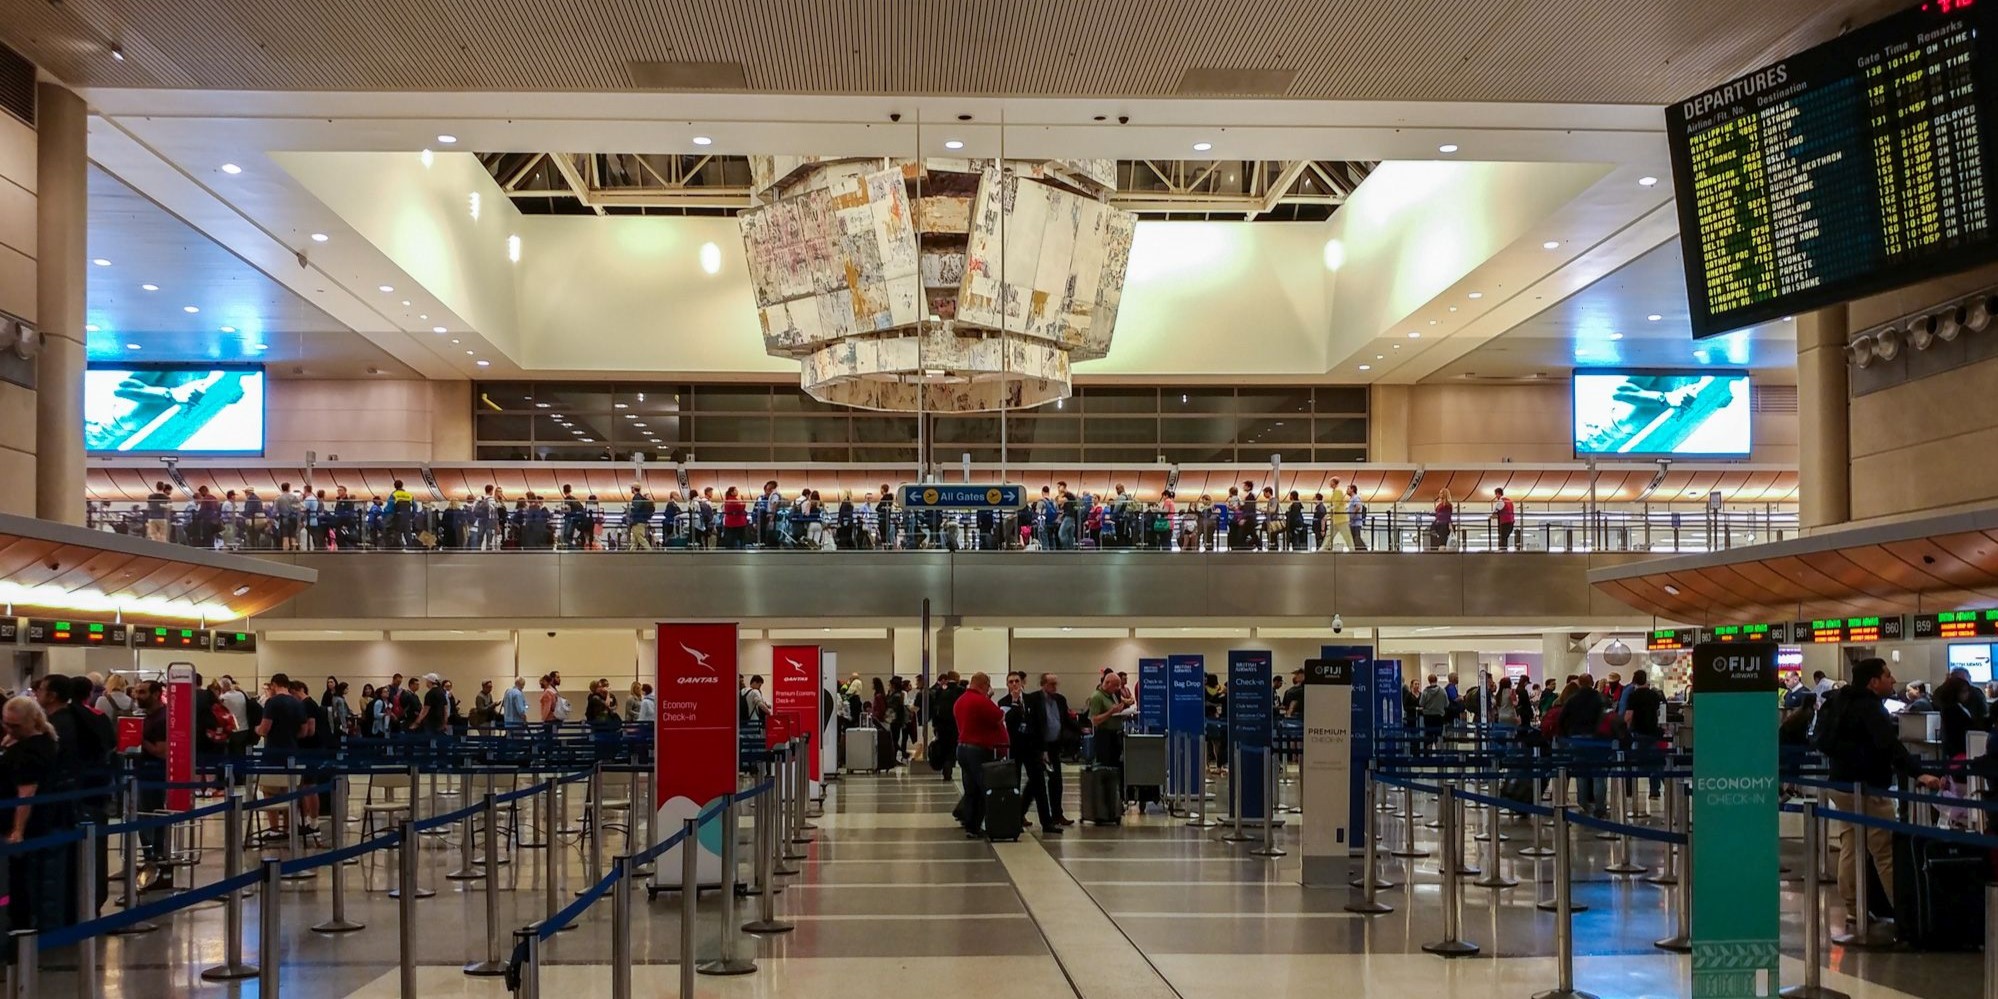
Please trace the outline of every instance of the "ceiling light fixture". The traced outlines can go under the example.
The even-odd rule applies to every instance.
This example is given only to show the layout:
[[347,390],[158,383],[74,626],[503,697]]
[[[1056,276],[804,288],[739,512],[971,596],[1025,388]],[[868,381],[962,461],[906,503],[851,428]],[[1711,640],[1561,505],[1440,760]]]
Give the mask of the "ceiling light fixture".
[[111,260],[104,258],[95,258],[92,262],[94,265],[102,267],[107,267],[111,265]]
[[125,344],[127,350],[137,351],[141,349],[141,345],[134,342],[129,342]]
[[232,334],[238,331],[236,327],[225,325],[220,327],[219,326],[219,331],[226,334]]
[[1662,319],[1662,314],[1648,314],[1646,318],[1649,321],[1656,322]]
[[698,255],[700,265],[704,272],[711,275],[719,273],[722,261],[720,247],[715,242],[707,242],[700,247]]
[[423,166],[427,169],[433,165],[434,157],[433,151],[425,147],[420,154],[420,160]]
[[232,163],[223,163],[220,167],[221,171],[230,175],[236,175],[241,173],[242,169],[239,165]]
[[948,140],[944,143],[945,148],[951,150],[959,150],[964,148],[965,143],[961,140],[952,139]]
[[1550,250],[1558,249],[1562,243],[1557,240],[1549,240],[1543,242],[1543,249]]
[[328,241],[329,236],[324,233],[315,232],[310,234],[311,241],[322,243]]
[[1654,176],[1645,176],[1638,179],[1638,185],[1645,187],[1650,187],[1658,184],[1658,178]]
[[475,222],[479,219],[481,206],[481,197],[480,192],[469,192],[468,199],[468,205],[470,216]]
[[490,362],[482,359],[475,362],[477,366],[481,367],[485,367],[489,366]]
[[1371,365],[1366,364],[1362,364],[1358,366],[1358,370],[1363,371],[1367,371],[1371,370]]
[[521,238],[516,234],[507,236],[507,254],[510,262],[518,263],[521,257]]
[[1407,339],[1419,339],[1421,335],[1420,332],[1412,331],[1407,334]]
[[1620,332],[1613,332],[1608,335],[1609,339],[1613,341],[1619,341],[1624,338],[1624,334]]
[[159,286],[149,283],[140,285],[143,291],[152,292],[159,290]]
[[440,144],[447,145],[454,144],[458,141],[456,136],[451,134],[440,134],[436,136],[436,141]]
[[475,351],[471,350],[467,350],[464,352],[468,355],[474,355]]
[[1437,148],[1439,152],[1445,154],[1452,154],[1458,152],[1459,146],[1454,143],[1444,143]]
[[125,61],[125,55],[121,47],[113,46],[110,50],[110,54],[115,61]]
[[85,328],[86,332],[96,332],[100,331],[100,326],[96,324],[86,324]]
[[197,314],[200,310],[197,306],[191,305],[183,306],[183,311],[189,314]]
[[701,146],[706,146],[711,145],[713,141],[711,137],[705,136],[694,136],[691,141],[696,145]]
[[537,408],[544,408],[542,409],[550,408],[550,403],[541,402],[535,404]]
[[[461,340],[458,338],[452,338],[450,341],[451,344],[456,345],[461,344]],[[546,408],[546,404],[539,404],[542,408]]]
[[1192,147],[1195,152],[1204,152],[1212,149],[1212,142],[1195,142]]
[[1475,291],[1468,294],[1468,298],[1474,300],[1481,299],[1484,293]]
[[391,293],[395,290],[392,286],[386,284],[378,286],[378,290],[383,293]]
[[434,326],[432,329],[434,334],[435,333],[441,334],[447,332],[447,327],[441,326]]

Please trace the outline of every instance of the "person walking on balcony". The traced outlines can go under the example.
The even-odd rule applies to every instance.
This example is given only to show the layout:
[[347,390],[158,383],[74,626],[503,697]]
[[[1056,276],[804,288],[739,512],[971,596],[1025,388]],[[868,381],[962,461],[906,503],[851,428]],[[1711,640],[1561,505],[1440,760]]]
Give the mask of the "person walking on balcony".
[[1516,551],[1519,545],[1515,536],[1516,522],[1516,508],[1513,500],[1507,497],[1503,488],[1494,488],[1494,499],[1492,515],[1497,531],[1497,550],[1502,551],[1507,550],[1509,543]]

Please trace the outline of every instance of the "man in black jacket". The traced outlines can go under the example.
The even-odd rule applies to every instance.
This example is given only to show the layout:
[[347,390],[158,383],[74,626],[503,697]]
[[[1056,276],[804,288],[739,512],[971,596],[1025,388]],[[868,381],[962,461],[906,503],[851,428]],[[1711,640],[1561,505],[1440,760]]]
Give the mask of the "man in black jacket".
[[[1598,729],[1605,710],[1605,703],[1591,675],[1584,673],[1579,679],[1576,693],[1562,709],[1560,729],[1565,740],[1599,738]],[[1576,807],[1601,818],[1605,816],[1606,782],[1602,779],[1576,776]]]
[[[1830,760],[1830,778],[1834,783],[1863,785],[1864,794],[1850,790],[1829,792],[1831,808],[1890,821],[1895,819],[1895,801],[1877,792],[1891,788],[1894,771],[1913,776],[1922,787],[1935,789],[1941,782],[1933,775],[1920,774],[1918,764],[1899,737],[1898,728],[1881,699],[1895,690],[1896,680],[1884,659],[1867,658],[1854,665],[1850,685],[1833,693],[1818,716],[1818,747]],[[1856,921],[1857,826],[1840,822],[1837,830],[1839,850],[1837,881],[1849,932]],[[1870,826],[1866,831],[1866,846],[1883,885],[1894,885],[1892,831]]]
[[1025,777],[1025,797],[1036,805],[1044,831],[1056,833],[1073,822],[1061,814],[1062,798],[1061,753],[1069,716],[1068,704],[1058,690],[1058,678],[1052,673],[1042,673],[1038,689],[1024,693],[1021,699],[1022,710],[1009,715],[1009,730],[1017,716],[1020,729],[1014,739],[1015,754],[1021,761]]
[[932,747],[936,754],[930,758],[931,767],[938,771],[946,782],[952,781],[958,738],[957,725],[954,712],[956,699],[963,689],[957,685],[955,672],[947,671],[939,676],[936,683],[927,694],[928,708],[933,734]]

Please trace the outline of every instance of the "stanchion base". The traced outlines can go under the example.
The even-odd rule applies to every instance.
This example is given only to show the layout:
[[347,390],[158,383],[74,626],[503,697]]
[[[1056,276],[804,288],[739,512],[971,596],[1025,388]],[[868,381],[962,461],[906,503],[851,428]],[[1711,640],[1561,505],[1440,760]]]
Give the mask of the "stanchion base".
[[1675,875],[1668,873],[1658,873],[1641,879],[1647,883],[1662,886],[1673,886],[1678,884],[1679,880]]
[[255,978],[260,975],[260,969],[255,966],[237,964],[212,967],[200,972],[200,978],[206,981],[234,981]]
[[1258,835],[1245,833],[1241,834],[1228,833],[1217,838],[1219,842],[1232,843],[1260,842],[1262,838]]
[[737,958],[727,961],[716,959],[698,963],[695,970],[698,974],[714,976],[736,976],[754,973],[758,970],[757,964],[752,960],[744,958]]
[[1472,956],[1480,952],[1480,948],[1476,944],[1461,940],[1447,940],[1442,942],[1421,945],[1421,949],[1426,952],[1447,958]]
[[1687,953],[1691,951],[1691,941],[1689,937],[1683,936],[1676,936],[1655,941],[1653,947],[1677,953]]
[[1413,850],[1392,850],[1388,852],[1390,856],[1401,858],[1425,858],[1431,856],[1431,851],[1423,849],[1415,849]]
[[280,875],[280,880],[287,882],[298,882],[312,880],[316,879],[319,872],[315,870],[298,871],[287,874]]
[[484,879],[485,875],[483,871],[459,870],[446,873],[444,877],[448,880],[455,881],[468,881]]
[[1188,828],[1212,828],[1219,824],[1203,816],[1199,816],[1188,820],[1183,825]]
[[[1374,884],[1374,890],[1379,891],[1393,890],[1401,886],[1397,883],[1383,879],[1377,879]],[[1363,880],[1359,879],[1349,880],[1349,887],[1362,890],[1365,886]]]
[[1851,999],[1849,994],[1820,985],[1814,986],[1800,984],[1780,990],[1778,994],[1783,999]]
[[1505,889],[1517,887],[1520,883],[1517,879],[1509,877],[1490,876],[1482,878],[1471,883],[1475,887]]
[[[434,889],[418,887],[414,897],[418,899],[424,899],[434,897],[436,893]],[[401,890],[399,889],[390,889],[387,893],[387,897],[391,899],[401,899]]]
[[311,930],[319,933],[334,934],[361,931],[366,925],[348,920],[329,920],[313,926]]
[[773,935],[791,932],[796,928],[793,924],[776,921],[763,921],[759,920],[741,925],[741,930],[746,933],[761,935]]
[[[1535,906],[1539,911],[1550,912],[1558,912],[1558,903],[1555,899],[1536,901]],[[1580,902],[1570,901],[1570,913],[1578,913],[1588,911],[1589,906]]]
[[1622,875],[1643,874],[1649,871],[1648,867],[1632,864],[1619,864],[1604,867],[1603,872]]
[[1466,865],[1460,865],[1456,872],[1457,877],[1476,877],[1480,876],[1484,873],[1481,867]]
[[482,961],[464,965],[463,972],[468,976],[491,977],[506,975],[508,968],[508,963],[504,961],[495,962],[487,961]]
[[1272,846],[1249,851],[1252,856],[1268,858],[1275,858],[1282,857],[1287,855],[1287,851]]
[[1894,934],[1881,932],[1883,927],[1878,923],[1855,932],[1844,932],[1834,933],[1831,938],[1832,942],[1844,947],[1860,949],[1895,947],[1896,942]]
[[801,852],[794,852],[787,850],[780,854],[781,861],[795,861],[807,859],[808,855]]
[[1555,852],[1551,848],[1543,847],[1529,847],[1517,851],[1517,856],[1536,859],[1551,858]]
[[799,874],[800,870],[794,867],[787,867],[780,865],[773,870],[773,874],[780,876],[793,876]]
[[1347,904],[1343,908],[1347,912],[1365,915],[1373,915],[1390,913],[1394,911],[1394,907],[1378,901],[1370,902],[1361,901]]
[[125,936],[138,935],[155,931],[160,928],[157,924],[143,921],[130,924],[108,931],[108,935],[119,936]]
[[1553,989],[1534,994],[1533,999],[1598,999],[1594,994],[1583,991],[1571,989],[1567,990]]
[[[1478,842],[1490,842],[1491,836],[1481,833],[1474,836],[1474,840]],[[1499,837],[1500,842],[1510,842],[1510,836],[1506,834],[1501,833]]]

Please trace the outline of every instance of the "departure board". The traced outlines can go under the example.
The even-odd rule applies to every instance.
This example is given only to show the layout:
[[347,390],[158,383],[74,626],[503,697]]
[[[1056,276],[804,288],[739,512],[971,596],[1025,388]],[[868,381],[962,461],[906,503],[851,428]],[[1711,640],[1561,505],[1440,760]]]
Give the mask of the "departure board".
[[1998,0],[1932,0],[1671,106],[1666,112],[1693,334],[1703,338],[1964,269],[1998,258],[1992,227],[1995,149],[1990,113]]
[[1756,642],[1786,642],[1790,640],[1791,622],[1763,622],[1750,624],[1714,626],[1707,634],[1706,641],[1725,643]]
[[1913,616],[1912,637],[1918,639],[1950,639],[1989,636],[1998,636],[1998,610],[1965,610]]
[[206,630],[170,627],[137,628],[133,643],[137,647],[212,650],[212,633]]
[[1691,648],[1700,641],[1700,630],[1696,628],[1683,628],[1679,629],[1655,629],[1647,634],[1646,651],[1677,651]]
[[1824,619],[1796,622],[1792,629],[1792,640],[1801,643],[1869,643],[1884,640],[1899,640],[1904,638],[1904,618],[1898,615]]
[[123,646],[127,644],[128,630],[126,625],[120,624],[30,618],[27,623],[26,642],[33,645],[96,645]]

